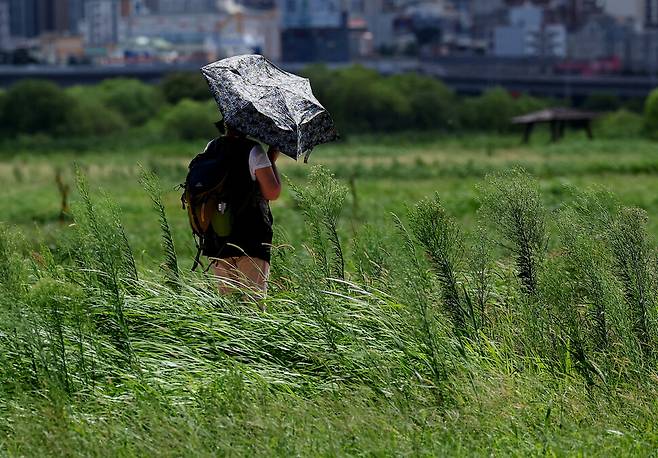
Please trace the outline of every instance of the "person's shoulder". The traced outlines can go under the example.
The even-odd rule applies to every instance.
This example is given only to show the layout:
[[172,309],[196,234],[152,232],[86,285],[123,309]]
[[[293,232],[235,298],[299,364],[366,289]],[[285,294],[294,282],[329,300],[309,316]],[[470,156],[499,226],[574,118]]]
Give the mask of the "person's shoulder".
[[265,154],[265,151],[261,144],[256,142],[252,142],[254,143],[250,145],[250,154],[253,155],[261,155]]

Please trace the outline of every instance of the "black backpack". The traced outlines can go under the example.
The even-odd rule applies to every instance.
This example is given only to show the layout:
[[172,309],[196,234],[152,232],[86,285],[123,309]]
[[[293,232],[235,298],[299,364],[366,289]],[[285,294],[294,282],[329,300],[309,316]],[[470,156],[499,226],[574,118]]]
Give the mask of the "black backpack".
[[197,245],[197,252],[193,269],[199,267],[201,254],[215,244],[218,237],[227,237],[231,235],[235,210],[233,197],[231,193],[230,178],[229,173],[233,165],[231,155],[223,153],[222,149],[226,143],[224,139],[220,138],[214,140],[209,144],[204,152],[198,155],[191,161],[185,182],[182,186],[183,192],[181,199],[183,209],[187,210],[189,222]]

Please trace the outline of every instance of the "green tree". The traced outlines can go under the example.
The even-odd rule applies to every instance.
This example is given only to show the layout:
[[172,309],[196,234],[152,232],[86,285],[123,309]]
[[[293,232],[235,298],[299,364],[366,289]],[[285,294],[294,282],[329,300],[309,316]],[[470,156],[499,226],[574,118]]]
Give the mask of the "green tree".
[[196,73],[182,72],[168,74],[159,85],[166,101],[171,104],[176,104],[182,100],[187,99],[199,101],[208,101],[211,97],[208,86],[202,75]]
[[629,138],[638,137],[642,134],[643,124],[643,119],[641,115],[622,109],[606,115],[596,121],[595,128],[599,137],[612,139],[621,138]]
[[4,131],[6,127],[5,120],[4,122],[5,117],[6,109],[5,111],[6,99],[6,93],[5,91],[0,89],[0,132]]
[[462,105],[462,122],[465,127],[480,130],[493,130],[499,132],[504,132],[509,130],[511,126],[510,122],[512,117],[516,115],[515,102],[514,98],[504,88],[495,88],[487,91],[480,96],[475,98],[466,99]]
[[614,111],[619,109],[622,105],[620,98],[615,94],[604,92],[594,93],[588,96],[583,104],[583,108],[592,111]]
[[376,72],[359,66],[355,66],[335,72],[333,80],[329,87],[326,107],[334,116],[340,131],[351,133],[357,133],[374,131],[399,130],[409,127],[409,119],[412,113],[410,101],[390,78],[384,78]]
[[325,100],[325,107],[332,113],[340,131],[353,133],[371,130],[371,121],[367,116],[372,112],[369,108],[372,103],[370,86],[381,77],[375,72],[360,66],[356,66],[334,72],[333,80],[326,91],[331,95]]
[[164,123],[165,133],[186,140],[192,140],[202,138],[210,138],[217,135],[217,131],[213,124],[217,120],[218,116],[216,106],[213,101],[204,103],[185,99],[180,102],[164,115]]
[[137,80],[131,79],[118,78],[103,81],[98,87],[101,100],[106,106],[121,113],[131,126],[137,126],[145,124],[148,120],[157,114],[162,107],[164,101],[160,92],[156,87],[145,84]]
[[301,73],[301,75],[309,79],[313,89],[314,94],[321,103],[325,104],[330,96],[331,92],[330,91],[336,77],[336,73],[323,64],[314,64],[305,68]]
[[456,116],[457,98],[454,92],[441,82],[436,79],[415,74],[407,74],[392,77],[389,82],[409,101],[411,113],[409,119],[408,126],[413,129],[425,130],[430,129],[450,130],[456,127],[459,123],[458,117]]
[[120,113],[105,106],[99,100],[90,98],[88,99],[78,99],[71,114],[67,130],[70,134],[80,136],[105,136],[121,132],[127,130],[127,123]]
[[552,105],[551,101],[547,99],[541,99],[524,94],[514,100],[514,115],[521,115],[545,109]]
[[3,102],[4,108],[3,125],[10,134],[35,134],[40,133],[52,135],[66,134],[72,114],[75,109],[75,100],[54,84],[50,82],[37,80],[24,80],[12,86],[6,94]]
[[645,127],[648,134],[653,138],[658,138],[658,89],[654,89],[650,94],[646,100],[645,107]]

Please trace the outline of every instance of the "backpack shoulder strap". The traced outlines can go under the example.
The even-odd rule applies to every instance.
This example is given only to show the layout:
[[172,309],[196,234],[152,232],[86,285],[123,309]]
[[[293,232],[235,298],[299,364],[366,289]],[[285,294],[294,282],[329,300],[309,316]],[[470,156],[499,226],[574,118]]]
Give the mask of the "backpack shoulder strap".
[[221,136],[210,141],[202,152],[197,155],[190,163],[188,168],[190,169],[194,167],[198,161],[205,159],[206,157],[214,155],[219,153],[221,149]]

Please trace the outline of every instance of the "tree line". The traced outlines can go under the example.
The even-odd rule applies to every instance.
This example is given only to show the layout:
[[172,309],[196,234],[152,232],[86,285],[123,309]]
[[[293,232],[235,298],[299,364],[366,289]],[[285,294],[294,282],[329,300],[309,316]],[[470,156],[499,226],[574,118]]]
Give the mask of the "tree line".
[[[116,78],[104,81],[96,85],[61,88],[51,82],[40,80],[24,80],[0,92],[0,132],[3,137],[39,136],[54,137],[102,137],[111,135],[148,133],[166,138],[193,139],[215,136],[213,124],[220,116],[201,75],[193,73],[175,73],[167,76],[158,85],[149,85],[133,79]],[[479,96],[461,97],[436,78],[415,74],[384,76],[360,66],[332,70],[320,64],[305,69],[303,74],[311,80],[316,96],[332,114],[342,135],[347,135],[409,131],[421,131],[449,133],[467,131],[506,133],[515,129],[509,122],[512,117],[551,106],[567,105],[566,101],[513,94],[501,88],[491,88]],[[605,137],[658,136],[658,89],[645,100],[622,101],[612,94],[594,94],[584,101],[583,108],[608,112],[597,123],[598,134]]]

